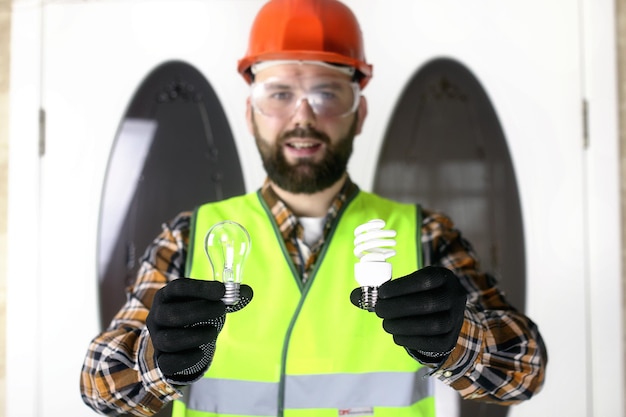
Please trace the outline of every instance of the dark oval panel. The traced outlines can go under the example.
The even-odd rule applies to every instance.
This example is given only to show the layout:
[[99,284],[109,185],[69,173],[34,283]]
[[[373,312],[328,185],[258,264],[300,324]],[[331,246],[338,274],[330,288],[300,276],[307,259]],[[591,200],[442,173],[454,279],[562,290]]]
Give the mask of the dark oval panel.
[[[390,198],[421,205],[448,214],[474,247],[481,261],[482,269],[495,275],[513,305],[523,312],[525,303],[525,246],[519,194],[514,169],[504,134],[495,111],[486,93],[479,82],[467,68],[457,61],[446,58],[438,58],[427,63],[413,76],[400,97],[385,135],[375,179],[374,191]],[[462,401],[461,416],[505,416],[509,410],[505,407]]]
[[171,219],[181,211],[190,210],[203,202],[219,200],[243,193],[245,189],[241,167],[231,130],[218,98],[209,83],[199,71],[185,62],[171,61],[161,64],[149,73],[136,91],[121,123],[109,158],[101,202],[98,236],[98,249],[97,264],[101,327],[105,328],[125,301],[124,288],[135,280],[140,260],[147,246],[160,232],[162,223]]

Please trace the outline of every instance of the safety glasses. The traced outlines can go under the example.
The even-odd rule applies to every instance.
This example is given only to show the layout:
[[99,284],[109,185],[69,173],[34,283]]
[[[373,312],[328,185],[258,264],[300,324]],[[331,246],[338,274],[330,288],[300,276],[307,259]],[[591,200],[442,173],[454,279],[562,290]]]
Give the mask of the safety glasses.
[[270,117],[284,118],[292,116],[300,106],[303,100],[307,102],[317,116],[324,117],[344,117],[354,112],[358,108],[360,93],[360,89],[358,84],[342,78],[329,76],[323,77],[318,76],[312,77],[276,77],[252,84],[250,97],[254,109],[264,115]]

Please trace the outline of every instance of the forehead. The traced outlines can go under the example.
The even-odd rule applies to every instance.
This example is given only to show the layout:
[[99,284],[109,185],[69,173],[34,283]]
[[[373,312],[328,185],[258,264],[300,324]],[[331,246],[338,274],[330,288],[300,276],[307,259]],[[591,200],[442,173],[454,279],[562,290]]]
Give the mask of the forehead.
[[255,81],[260,82],[270,78],[309,77],[331,77],[341,79],[350,80],[349,76],[339,71],[326,67],[314,64],[300,63],[286,63],[269,66],[258,72],[255,76]]

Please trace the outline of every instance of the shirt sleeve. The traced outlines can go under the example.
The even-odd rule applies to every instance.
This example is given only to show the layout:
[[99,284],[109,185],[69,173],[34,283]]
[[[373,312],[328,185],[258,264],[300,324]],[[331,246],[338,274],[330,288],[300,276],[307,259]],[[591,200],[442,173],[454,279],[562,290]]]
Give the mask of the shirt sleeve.
[[145,323],[155,293],[169,282],[184,275],[184,269],[189,236],[190,213],[186,212],[177,216],[172,222],[163,225],[162,231],[146,250],[135,283],[127,289],[126,302],[112,320],[108,328],[97,336],[90,342],[82,368],[80,385],[82,398],[85,403],[100,414],[109,415],[131,414],[141,416],[149,416],[155,414],[166,404],[182,395],[176,387],[168,383],[157,366],[154,357],[154,352]]
[[528,399],[540,391],[543,385],[547,356],[545,344],[535,323],[508,303],[495,278],[479,270],[479,263],[469,242],[464,239],[447,216],[435,213],[424,212],[422,243],[426,264],[443,266],[455,272],[468,294],[464,321],[457,344],[448,358],[435,369],[433,375],[459,392],[463,398],[506,405],[515,404]]

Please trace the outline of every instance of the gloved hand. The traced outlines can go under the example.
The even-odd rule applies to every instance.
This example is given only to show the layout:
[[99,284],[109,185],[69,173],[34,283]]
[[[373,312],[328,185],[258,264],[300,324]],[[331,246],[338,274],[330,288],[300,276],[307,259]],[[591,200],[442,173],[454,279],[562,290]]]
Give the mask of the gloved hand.
[[192,381],[204,373],[212,361],[217,337],[224,324],[226,313],[240,310],[250,302],[253,296],[252,288],[242,283],[240,290],[241,300],[235,305],[227,307],[221,299],[225,293],[224,283],[216,281],[206,281],[187,278],[179,278],[169,283],[155,294],[154,300],[146,321],[155,352],[157,364],[164,375],[174,382],[183,383]]
[[[392,335],[395,343],[408,349],[410,353],[425,362],[438,363],[448,356],[455,346],[463,323],[465,305],[467,294],[454,273],[444,267],[429,266],[402,277],[385,282],[378,288],[378,300],[375,307],[375,313],[383,319],[383,329]],[[362,289],[357,288],[351,292],[351,302],[358,308]]]

